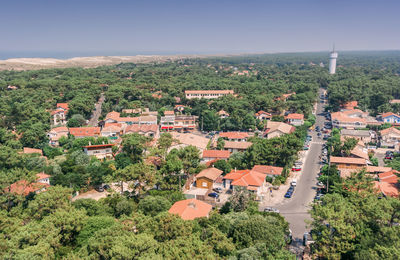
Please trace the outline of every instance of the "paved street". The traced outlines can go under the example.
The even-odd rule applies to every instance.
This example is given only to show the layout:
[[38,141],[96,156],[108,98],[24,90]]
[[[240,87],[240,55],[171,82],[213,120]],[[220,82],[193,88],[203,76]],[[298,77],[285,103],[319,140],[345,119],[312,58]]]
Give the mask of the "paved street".
[[99,102],[95,104],[95,110],[94,108],[93,113],[88,123],[88,126],[98,126],[98,120],[101,114],[102,110],[102,103],[103,103],[105,98],[103,93],[102,92],[98,101]]
[[[311,220],[309,213],[310,205],[316,193],[317,174],[320,168],[319,157],[321,155],[322,145],[323,144],[322,139],[318,138],[314,130],[311,135],[313,137],[307,157],[303,166],[302,174],[297,181],[297,186],[292,198],[286,199],[280,204],[275,206],[290,224],[290,228],[292,231],[293,239],[298,241],[302,238],[305,231],[309,229],[305,221],[307,220]],[[317,116],[316,125],[322,128],[324,123],[325,117],[317,115],[323,111],[323,104],[319,103],[318,102],[316,116]],[[319,90],[319,95],[323,93],[322,89]]]

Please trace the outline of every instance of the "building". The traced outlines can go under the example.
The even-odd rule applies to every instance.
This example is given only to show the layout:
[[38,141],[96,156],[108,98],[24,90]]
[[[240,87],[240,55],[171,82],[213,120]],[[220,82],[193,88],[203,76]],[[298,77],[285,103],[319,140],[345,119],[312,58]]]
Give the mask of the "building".
[[265,133],[265,135],[268,139],[276,137],[279,137],[285,134],[289,134],[294,132],[295,131],[295,127],[291,125],[281,122],[268,121]]
[[117,123],[105,123],[104,127],[101,130],[101,136],[106,137],[117,137],[122,135],[125,127],[127,126],[125,124]]
[[197,117],[195,116],[179,115],[175,116],[171,110],[172,114],[165,112],[170,112],[165,110],[164,115],[166,116],[161,117],[160,124],[161,131],[162,130],[168,130],[166,131],[174,130],[181,131],[192,130],[196,128],[196,123]]
[[215,183],[221,176],[223,172],[223,171],[213,167],[202,170],[199,174],[196,175],[196,187],[199,188],[207,189],[211,190],[211,189],[215,188]]
[[222,119],[228,118],[230,115],[230,114],[223,110],[220,110],[218,113],[219,117]]
[[31,148],[27,147],[23,147],[23,152],[21,153],[26,154],[38,154],[43,155],[43,153],[41,149]]
[[399,178],[398,176],[399,172],[394,170],[378,174],[379,178],[379,181],[375,181],[374,183],[377,190],[386,196],[394,197],[398,198],[400,193],[399,190],[400,190],[399,183]]
[[302,114],[295,113],[291,113],[286,116],[285,119],[288,123],[295,126],[299,126],[304,124],[304,115]]
[[333,47],[333,51],[330,53],[329,66],[329,74],[335,74],[336,72],[336,60],[338,57],[338,53],[334,51],[336,50]]
[[76,138],[95,137],[99,137],[101,133],[101,131],[100,127],[75,127],[73,128],[69,128],[69,130],[70,134],[74,136]]
[[99,159],[110,158],[114,157],[113,156],[112,150],[112,146],[114,146],[114,144],[102,144],[100,145],[93,145],[83,146],[84,153],[88,155],[89,156],[94,156]]
[[331,165],[336,165],[338,169],[360,169],[367,166],[367,162],[366,159],[361,158],[345,157],[338,157],[332,156],[331,155],[330,160]]
[[260,173],[265,174],[269,177],[273,178],[277,176],[281,176],[283,171],[283,169],[282,167],[278,167],[265,165],[255,165],[252,169],[252,171],[255,171]]
[[248,149],[252,144],[251,142],[244,141],[240,142],[232,141],[225,141],[224,150],[227,150],[232,153],[238,152],[242,152]]
[[193,99],[197,98],[198,99],[202,98],[209,99],[213,99],[229,95],[234,95],[234,91],[232,90],[187,90],[186,89],[185,94],[186,99]]
[[56,108],[55,110],[51,112],[51,116],[53,117],[53,125],[66,125],[67,121],[66,116],[67,118],[68,109],[69,111],[68,103],[57,103]]
[[272,114],[269,113],[261,110],[262,111],[258,111],[255,115],[255,117],[261,121],[270,120],[272,119]]
[[142,125],[143,124],[157,124],[157,116],[153,115],[142,115],[138,117],[121,117],[119,112],[112,111],[107,114],[105,119],[104,122],[107,123],[117,123],[129,125],[136,124]]
[[349,138],[355,138],[364,142],[364,143],[368,143],[371,142],[373,137],[374,137],[374,133],[372,131],[368,130],[358,130],[346,129],[342,129],[340,135],[341,133],[341,136]]
[[42,172],[43,173],[40,173],[36,174],[36,182],[29,182],[26,180],[21,180],[16,182],[12,184],[4,190],[5,192],[10,193],[26,196],[30,194],[30,193],[34,193],[37,194],[46,190],[50,185],[50,178],[51,176],[46,174]]
[[361,128],[365,128],[367,124],[367,119],[368,113],[362,111],[358,109],[352,109],[354,110],[349,110],[331,113],[331,116],[332,126],[336,128],[353,129]]
[[230,152],[226,150],[204,150],[202,156],[202,160],[205,162],[216,160],[227,160],[230,156]]
[[380,131],[381,139],[381,146],[383,146],[394,147],[398,145],[400,141],[400,130],[394,127],[391,127]]
[[246,132],[221,132],[220,134],[219,132],[219,137],[223,138],[230,141],[241,142],[247,141],[249,134]]
[[174,203],[168,212],[171,214],[175,214],[179,216],[184,220],[192,220],[198,218],[204,217],[208,217],[210,212],[212,209],[212,205],[206,203],[202,201],[195,199],[188,199],[186,200],[178,201]]
[[126,134],[137,133],[145,136],[158,138],[159,134],[159,128],[157,125],[153,125],[130,125],[126,127],[124,133]]
[[49,139],[49,144],[53,146],[58,146],[59,144],[59,139],[62,137],[68,137],[69,131],[69,130],[67,127],[63,126],[59,127],[58,127],[51,129],[47,136]]
[[373,166],[369,165],[366,167],[366,171],[369,173],[377,174],[387,172],[392,170],[392,168],[390,167],[385,167]]
[[380,121],[385,122],[383,123],[399,124],[400,122],[400,116],[391,112],[386,112],[388,113],[383,113],[383,114],[379,116]]
[[259,199],[262,195],[262,193],[266,191],[266,179],[267,175],[257,171],[247,170],[234,170],[223,177],[224,183],[224,187],[227,189],[234,190],[235,187],[244,187],[248,190],[254,192]]

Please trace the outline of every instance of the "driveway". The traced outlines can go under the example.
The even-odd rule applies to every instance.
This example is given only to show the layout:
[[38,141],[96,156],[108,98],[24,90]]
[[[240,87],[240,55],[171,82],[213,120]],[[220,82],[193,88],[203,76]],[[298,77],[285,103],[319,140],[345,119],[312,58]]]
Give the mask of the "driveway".
[[88,126],[98,126],[98,120],[101,114],[102,110],[102,105],[105,99],[104,94],[105,93],[101,93],[100,97],[98,101],[99,102],[95,104],[95,109],[94,109],[91,117],[88,123]]
[[90,190],[90,191],[83,193],[80,194],[72,198],[72,202],[73,201],[80,199],[93,199],[97,201],[98,200],[102,198],[108,197],[107,196],[108,192],[107,191],[101,192],[99,192],[95,190]]
[[[317,133],[314,131],[311,133],[313,140],[310,145],[310,149],[307,153],[301,174],[297,179],[297,186],[291,199],[286,199],[282,202],[276,205],[271,205],[280,210],[280,214],[289,222],[290,228],[292,231],[293,238],[296,242],[302,239],[303,235],[309,228],[305,221],[311,221],[311,217],[308,212],[311,208],[311,204],[316,193],[317,174],[320,168],[320,162],[319,157],[321,154],[323,140],[317,137]],[[317,115],[322,112],[324,104],[319,103],[318,101],[316,115],[316,126],[320,126],[322,129],[325,119],[323,116]],[[320,89],[319,96],[324,90]]]

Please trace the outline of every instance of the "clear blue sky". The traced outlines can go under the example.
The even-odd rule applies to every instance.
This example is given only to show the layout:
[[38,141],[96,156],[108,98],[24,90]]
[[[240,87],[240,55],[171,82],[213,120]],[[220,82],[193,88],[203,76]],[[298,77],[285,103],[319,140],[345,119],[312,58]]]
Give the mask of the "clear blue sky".
[[263,0],[220,1],[216,0],[158,0],[125,1],[121,0],[3,0],[0,6],[0,52],[74,52],[103,54],[164,53],[218,53],[327,51],[334,41],[338,50],[371,50],[400,49],[400,1],[392,0]]

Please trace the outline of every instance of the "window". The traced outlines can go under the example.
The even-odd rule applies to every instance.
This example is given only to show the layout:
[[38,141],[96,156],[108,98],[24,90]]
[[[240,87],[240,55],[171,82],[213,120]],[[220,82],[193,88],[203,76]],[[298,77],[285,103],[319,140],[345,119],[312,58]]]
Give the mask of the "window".
[[202,182],[202,187],[207,187],[207,185],[208,187],[207,182]]

